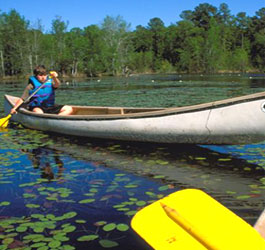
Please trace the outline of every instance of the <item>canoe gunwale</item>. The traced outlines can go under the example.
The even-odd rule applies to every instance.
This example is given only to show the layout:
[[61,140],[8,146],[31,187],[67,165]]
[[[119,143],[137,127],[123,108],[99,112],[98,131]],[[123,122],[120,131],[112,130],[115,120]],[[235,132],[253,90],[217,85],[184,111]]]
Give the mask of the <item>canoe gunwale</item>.
[[[74,105],[73,108],[108,108],[113,109],[117,108],[134,110],[135,109],[139,110],[143,109],[143,112],[119,114],[87,115],[79,115],[61,116],[54,114],[38,114],[27,110],[23,108],[19,109],[17,112],[28,116],[32,116],[37,118],[67,120],[109,120],[132,119],[137,119],[148,118],[161,117],[165,116],[182,114],[187,113],[197,112],[205,110],[210,110],[233,105],[263,99],[265,98],[265,92],[260,92],[254,94],[237,97],[223,100],[189,106],[168,108],[148,108],[126,107],[110,107],[88,106],[78,106]],[[4,98],[11,106],[15,106],[11,99],[15,96],[5,95]],[[154,111],[150,110],[154,109]]]

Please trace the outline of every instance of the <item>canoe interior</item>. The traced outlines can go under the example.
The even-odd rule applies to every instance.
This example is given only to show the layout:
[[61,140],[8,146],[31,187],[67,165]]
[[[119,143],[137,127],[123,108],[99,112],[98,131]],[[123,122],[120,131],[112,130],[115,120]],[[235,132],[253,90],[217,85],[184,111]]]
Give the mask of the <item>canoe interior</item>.
[[[110,107],[90,106],[72,106],[73,108],[73,116],[102,115],[119,115],[132,114],[149,112],[156,111],[162,111],[166,109],[162,108],[143,108],[123,107]],[[18,97],[11,96],[7,95],[7,98],[13,106],[15,106],[14,105],[18,99]]]
[[[148,117],[183,113],[194,112],[207,109],[213,109],[221,107],[226,106],[242,103],[265,98],[265,92],[258,93],[217,101],[189,106],[180,107],[164,108],[146,108],[124,107],[113,107],[91,106],[72,106],[74,111],[72,115],[66,119],[78,119],[84,117],[104,117],[107,119],[111,119],[114,117],[122,117],[126,118],[135,117]],[[28,111],[24,109],[20,112],[30,114],[36,116],[53,117],[58,115],[46,114],[38,114]],[[18,98],[18,97],[7,95],[5,95],[5,98],[13,107]],[[265,103],[263,107],[265,110]]]
[[116,108],[108,107],[81,107],[73,106],[73,115],[114,115],[118,114],[122,115],[127,114],[139,113],[146,112],[163,110],[164,109],[144,108],[120,108],[114,107]]

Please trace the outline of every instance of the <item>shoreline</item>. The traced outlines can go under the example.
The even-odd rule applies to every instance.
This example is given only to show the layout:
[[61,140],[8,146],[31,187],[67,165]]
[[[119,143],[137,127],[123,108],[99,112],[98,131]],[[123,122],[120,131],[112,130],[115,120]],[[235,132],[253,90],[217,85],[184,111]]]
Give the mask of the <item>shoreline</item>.
[[[227,75],[231,74],[232,75],[237,75],[235,74],[241,75],[256,74],[265,75],[265,72],[258,71],[254,70],[250,70],[245,72],[235,71],[230,71],[220,70],[220,71],[213,73],[200,73],[196,72],[192,73],[178,72],[156,72],[132,73],[128,75],[124,75],[120,74],[115,76],[106,74],[100,74],[96,76],[78,75],[80,76],[67,76],[69,75],[58,76],[63,80],[84,79],[89,79],[96,78],[96,79],[104,77],[131,77],[135,76],[154,75],[198,75],[202,76],[211,75],[223,75],[221,74]],[[16,80],[20,81],[28,79],[30,75],[25,75],[27,76],[14,76],[0,77],[0,82],[7,82]]]

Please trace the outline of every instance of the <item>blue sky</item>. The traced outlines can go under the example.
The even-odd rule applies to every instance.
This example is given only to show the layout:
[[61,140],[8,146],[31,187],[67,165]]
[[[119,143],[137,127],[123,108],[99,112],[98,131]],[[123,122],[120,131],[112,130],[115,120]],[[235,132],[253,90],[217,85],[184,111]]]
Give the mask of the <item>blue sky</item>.
[[128,1],[124,0],[49,0],[44,0],[42,5],[40,1],[32,0],[1,0],[0,7],[1,12],[8,12],[12,9],[15,9],[23,16],[33,24],[39,19],[42,21],[45,31],[50,31],[52,20],[54,20],[56,16],[61,16],[63,21],[69,21],[69,29],[76,27],[83,28],[92,24],[101,24],[107,15],[114,17],[121,15],[126,22],[131,24],[131,28],[133,29],[138,25],[147,26],[150,19],[158,16],[164,23],[167,26],[180,20],[179,16],[183,10],[194,10],[195,7],[202,3],[208,3],[218,8],[221,3],[226,3],[231,11],[231,14],[235,15],[240,12],[246,12],[248,16],[254,16],[256,11],[257,11],[265,6],[265,0],[210,0],[206,1],[190,0],[132,0]]

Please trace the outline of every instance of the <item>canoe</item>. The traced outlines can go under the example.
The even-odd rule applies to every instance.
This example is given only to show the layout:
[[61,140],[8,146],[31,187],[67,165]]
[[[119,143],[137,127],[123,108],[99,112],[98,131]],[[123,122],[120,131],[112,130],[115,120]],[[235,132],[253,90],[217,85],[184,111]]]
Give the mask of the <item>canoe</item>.
[[[244,144],[265,141],[265,92],[264,92],[207,103],[183,107],[163,108],[144,108],[122,107],[79,106],[73,106],[74,114],[69,116],[62,116],[51,114],[39,114],[20,108],[17,114],[12,116],[11,120],[19,123],[28,128],[70,135],[95,138],[162,143],[181,143],[204,144]],[[10,95],[5,95],[5,101],[4,105],[5,113],[8,114],[18,98]]]

